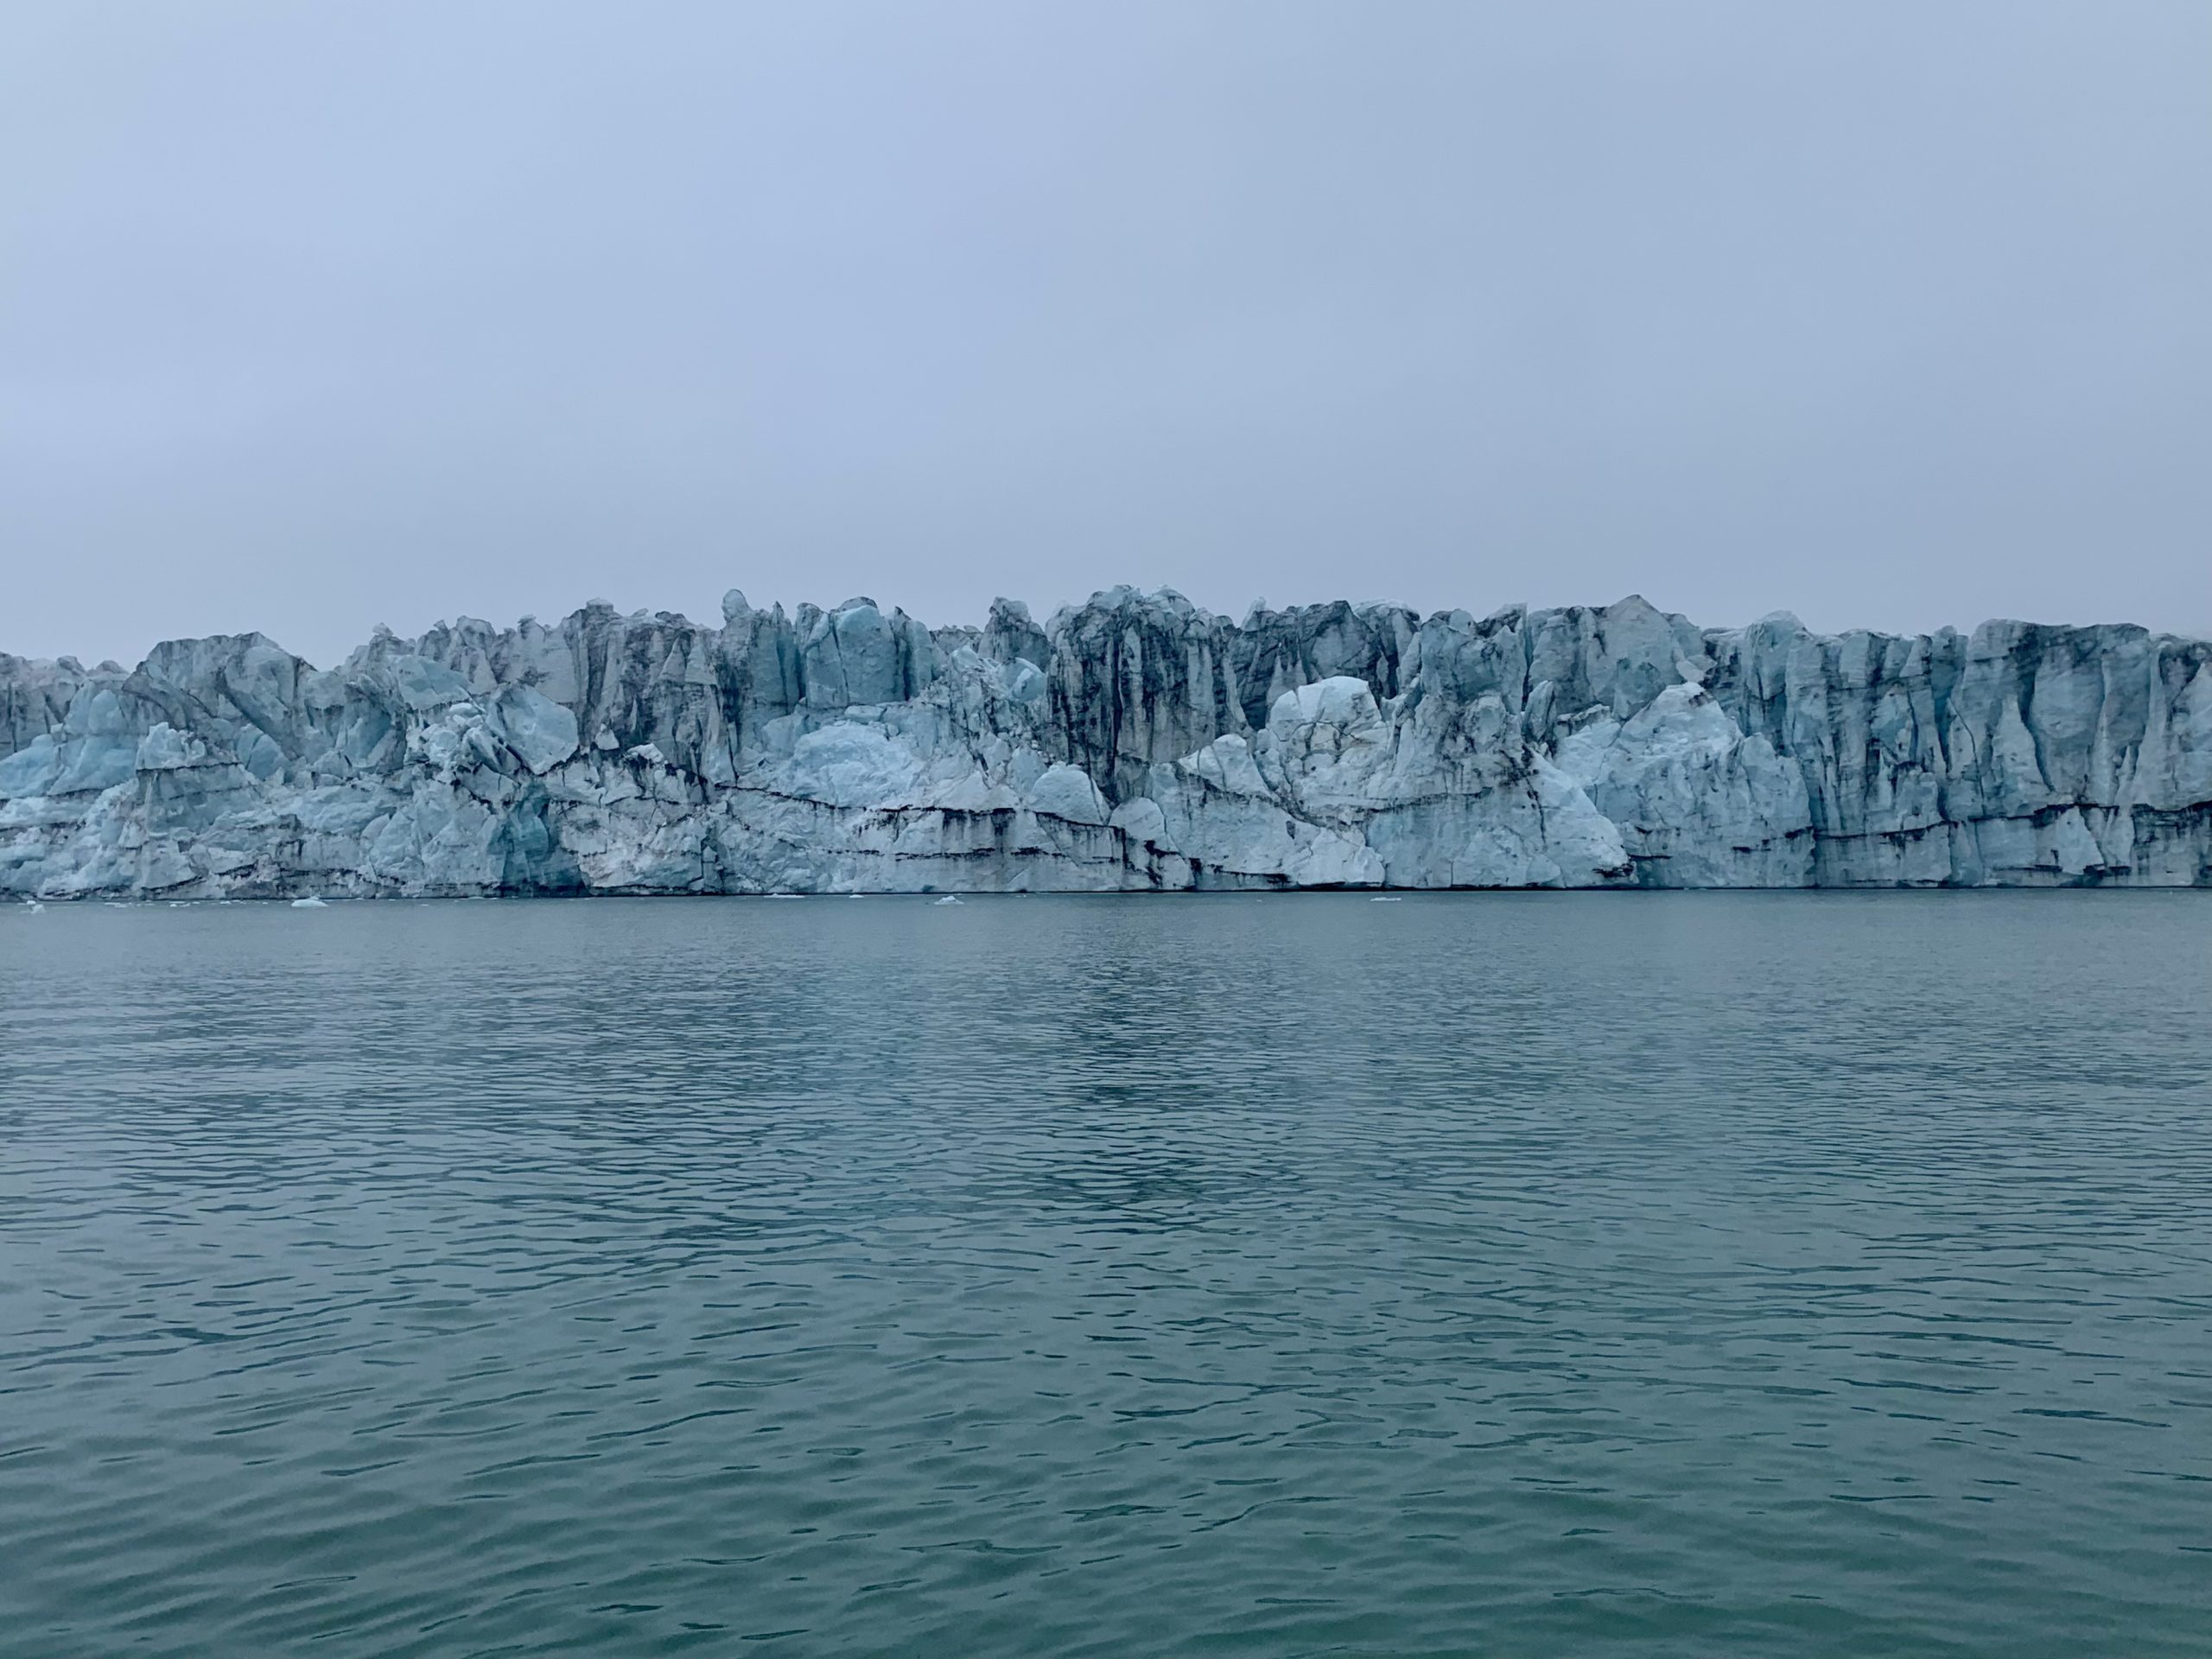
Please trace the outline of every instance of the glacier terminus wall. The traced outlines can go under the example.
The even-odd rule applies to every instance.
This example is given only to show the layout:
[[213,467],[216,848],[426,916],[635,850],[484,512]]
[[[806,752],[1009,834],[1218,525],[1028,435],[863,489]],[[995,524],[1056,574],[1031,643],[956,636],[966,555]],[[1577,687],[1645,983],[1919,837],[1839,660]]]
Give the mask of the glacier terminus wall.
[[1081,890],[1325,887],[1571,887],[2212,885],[2212,645],[2122,626],[2047,626],[1996,620],[1965,634],[1818,636],[1783,613],[1740,629],[1702,629],[1643,601],[1488,615],[1338,602],[1223,618],[1176,594],[1115,588],[1038,624],[1020,604],[1001,600],[981,627],[931,627],[869,600],[760,611],[733,590],[719,626],[592,604],[554,626],[461,621],[405,640],[382,630],[338,668],[319,671],[257,633],[163,643],[135,669],[0,656],[0,891],[36,898]]

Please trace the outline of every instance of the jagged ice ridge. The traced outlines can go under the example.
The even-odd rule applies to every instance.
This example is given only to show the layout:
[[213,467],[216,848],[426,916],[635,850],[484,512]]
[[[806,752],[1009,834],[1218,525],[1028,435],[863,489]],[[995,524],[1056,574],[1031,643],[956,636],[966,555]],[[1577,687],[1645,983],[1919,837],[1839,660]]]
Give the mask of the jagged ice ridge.
[[555,627],[462,620],[406,641],[382,630],[336,670],[319,671],[257,633],[163,643],[135,670],[0,657],[0,889],[25,896],[237,896],[1392,887],[2212,885],[2212,645],[2130,627],[1986,623],[1970,634],[1816,636],[1784,613],[1738,630],[1704,630],[1633,597],[1608,607],[1471,614],[1339,602],[1223,618],[1173,593],[1115,588],[1037,624],[1020,603],[998,601],[983,626],[932,628],[868,600],[760,611],[733,590],[719,627],[593,603]]

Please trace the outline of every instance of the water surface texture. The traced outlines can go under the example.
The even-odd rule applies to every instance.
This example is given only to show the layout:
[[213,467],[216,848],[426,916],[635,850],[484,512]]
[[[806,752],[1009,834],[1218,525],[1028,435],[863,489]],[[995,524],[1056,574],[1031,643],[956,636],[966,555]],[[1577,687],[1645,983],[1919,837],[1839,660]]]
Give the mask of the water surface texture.
[[2212,906],[2202,893],[2055,893],[1011,898],[61,907],[0,913],[0,1650],[11,1654],[1834,1655],[2202,1655],[2212,1636]]

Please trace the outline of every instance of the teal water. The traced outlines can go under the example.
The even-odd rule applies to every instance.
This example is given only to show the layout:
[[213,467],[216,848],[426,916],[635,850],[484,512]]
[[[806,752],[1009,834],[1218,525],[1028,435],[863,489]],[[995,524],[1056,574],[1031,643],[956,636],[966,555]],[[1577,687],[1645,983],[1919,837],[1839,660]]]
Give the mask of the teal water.
[[0,914],[0,1650],[11,1655],[2177,1655],[2212,1650],[2212,899],[2202,894],[2075,893],[1013,899],[61,907]]

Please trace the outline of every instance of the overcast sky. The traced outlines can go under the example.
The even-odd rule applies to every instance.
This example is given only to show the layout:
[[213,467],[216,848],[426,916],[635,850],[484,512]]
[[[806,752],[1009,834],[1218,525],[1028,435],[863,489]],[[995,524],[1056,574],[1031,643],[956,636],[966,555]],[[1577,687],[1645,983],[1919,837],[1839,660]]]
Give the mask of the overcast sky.
[[1713,625],[1789,607],[1816,626],[1918,629],[1999,613],[2212,631],[2212,7],[2201,0],[1637,3],[67,3],[0,12],[0,650],[135,659],[158,637],[257,628],[327,664],[383,621],[406,633],[450,615],[555,617],[592,596],[709,618],[733,583],[760,602],[871,594],[935,623],[976,620],[998,592],[1046,609],[1117,581],[1173,585],[1214,608],[1376,596],[1429,607],[1609,601],[1631,590]]

